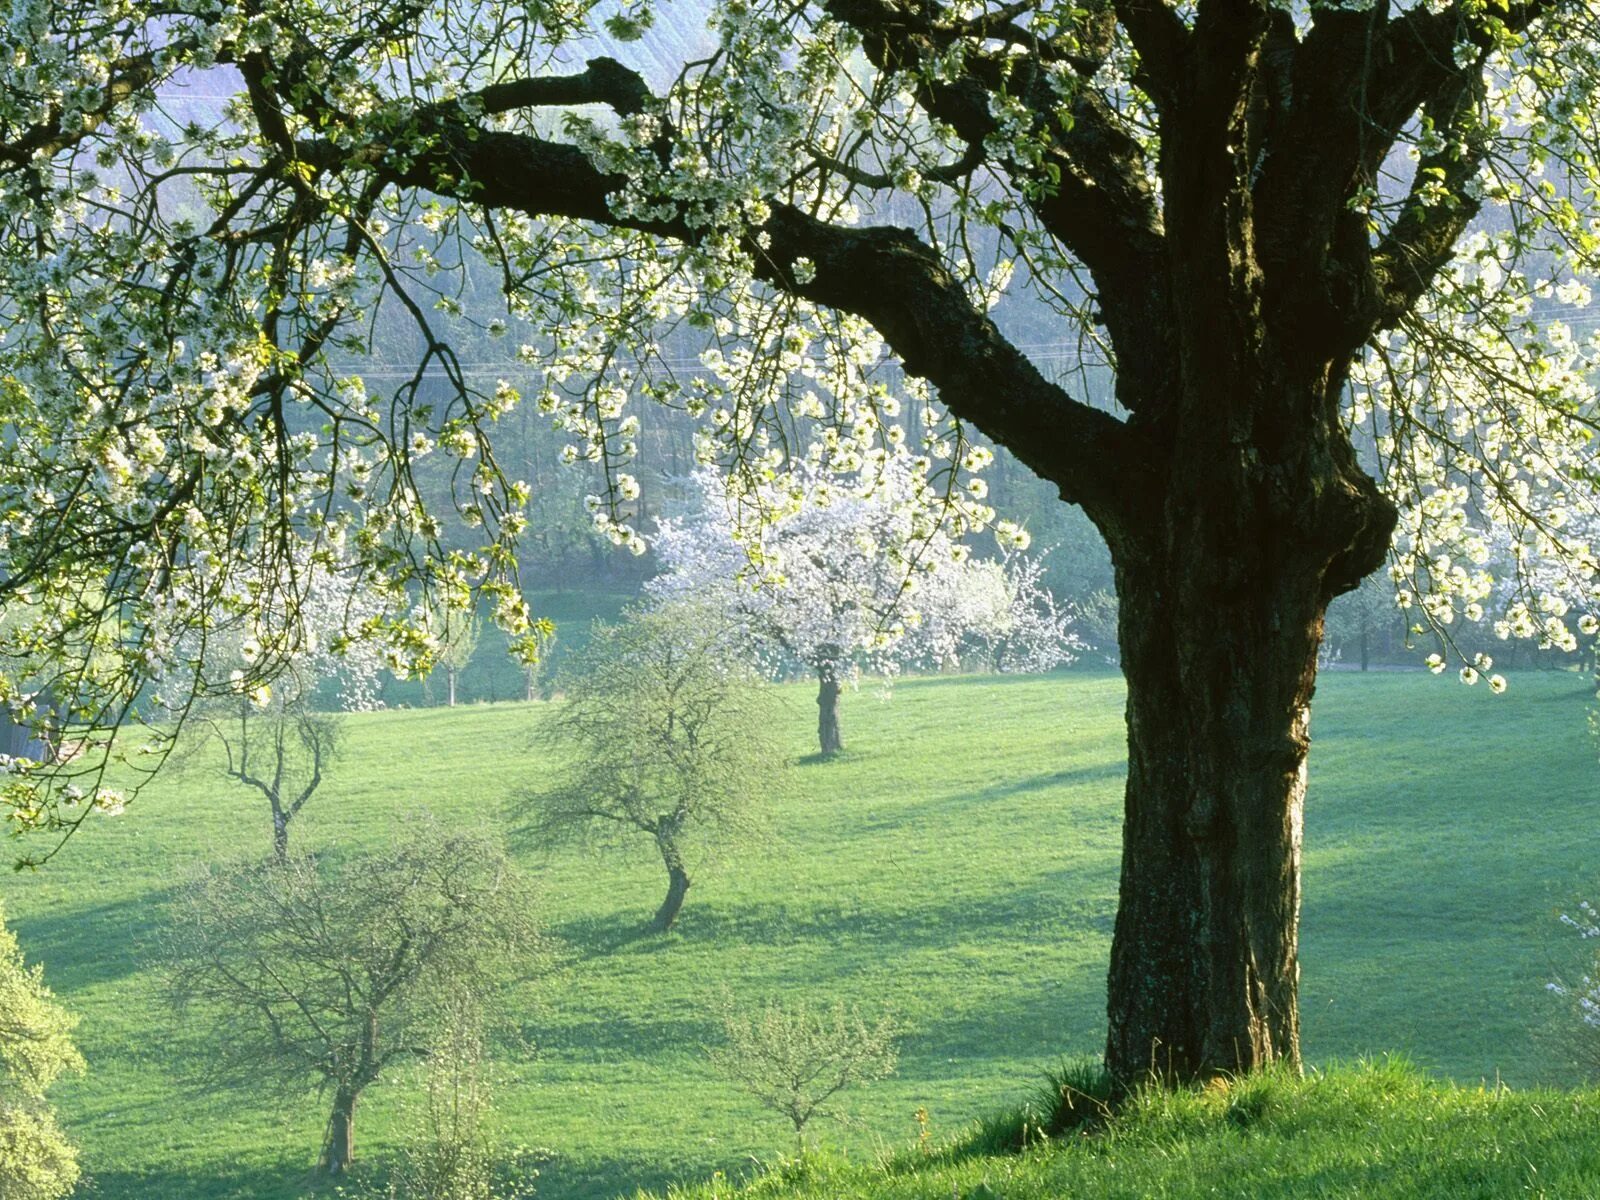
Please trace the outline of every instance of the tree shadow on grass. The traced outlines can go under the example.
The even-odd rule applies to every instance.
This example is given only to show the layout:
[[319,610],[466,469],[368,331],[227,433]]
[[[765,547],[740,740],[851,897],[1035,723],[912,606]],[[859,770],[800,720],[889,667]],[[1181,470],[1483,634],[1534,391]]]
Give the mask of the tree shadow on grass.
[[591,1010],[579,1018],[560,1021],[536,1017],[522,1026],[523,1043],[535,1045],[540,1056],[558,1057],[569,1062],[624,1062],[630,1060],[651,1060],[660,1055],[694,1051],[719,1039],[720,1021],[708,1005],[680,998],[669,1005],[656,1005],[648,1015],[611,1011],[598,1017]]
[[846,751],[826,752],[817,751],[800,756],[794,760],[796,767],[810,767],[850,762],[850,757]]
[[333,1183],[320,1177],[301,1161],[286,1161],[276,1165],[233,1167],[219,1163],[215,1169],[132,1171],[90,1171],[87,1184],[80,1187],[80,1194],[93,1200],[301,1200],[334,1196]]
[[[941,793],[922,801],[895,806],[881,816],[866,815],[857,829],[861,832],[873,832],[926,824],[930,818],[946,817],[964,818],[975,810],[1056,789],[1068,790],[1110,783],[1121,785],[1126,777],[1126,760],[1120,757],[1112,760],[1004,781],[978,791]],[[1093,802],[1086,804],[1083,797],[1074,797],[1072,807],[1081,827],[1084,812],[1095,807]],[[1105,805],[1104,820],[1119,824],[1123,813],[1115,802]]]
[[605,957],[625,951],[652,953],[672,944],[675,935],[659,933],[650,928],[648,914],[642,907],[639,911],[619,910],[607,913],[571,917],[552,926],[550,932],[580,959]]
[[[939,902],[910,904],[893,910],[845,898],[811,900],[803,903],[706,901],[685,911],[670,934],[639,933],[642,924],[630,912],[564,921],[553,930],[582,960],[619,954],[700,954],[708,947],[732,954],[743,948],[847,949],[850,945],[879,956],[885,952],[933,949],[978,941],[1053,941],[1073,931],[1109,936],[1115,912],[1116,885],[1115,862],[1041,872],[1022,886],[985,892],[958,889]],[[795,968],[803,976],[813,964],[802,962]]]
[[720,1169],[729,1180],[736,1180],[751,1169],[751,1161],[747,1155],[709,1152],[704,1162],[667,1164],[649,1158],[624,1154],[606,1157],[568,1158],[559,1154],[540,1168],[537,1190],[540,1200],[601,1200],[647,1192],[653,1195],[665,1195],[672,1187],[698,1184]]
[[[818,993],[849,995],[856,979],[863,988],[901,960],[992,943],[1051,945],[1065,938],[1109,943],[1115,909],[1114,878],[1093,879],[1071,870],[1046,873],[1029,887],[981,896],[957,896],[940,905],[924,905],[901,912],[810,913],[810,920],[796,920],[783,905],[742,906],[730,911],[704,905],[691,920],[686,913],[682,931],[652,943],[660,953],[679,953],[703,963],[705,951],[692,945],[699,941],[716,947],[727,972],[706,974],[701,998],[674,993],[643,1014],[619,1011],[598,1019],[587,1011],[581,1029],[537,1021],[525,1031],[544,1050],[610,1062],[703,1043],[715,1034],[715,1020],[704,1004],[724,979],[744,998]],[[1016,1001],[952,1002],[950,1021],[917,1033],[931,1061],[974,1054],[1014,1056],[1036,1043],[1049,1053],[1066,1043],[1065,1030],[1076,1030],[1088,1012],[1097,1020],[1103,1011],[1105,963],[1098,955],[1084,966],[1072,965]],[[969,996],[984,997],[990,987],[985,976],[974,973]]]
[[[1116,862],[1085,862],[1081,865],[1042,871],[1019,886],[986,891],[950,890],[940,898],[887,909],[866,897],[830,896],[802,901],[709,902],[684,911],[672,933],[632,941],[623,949],[662,955],[680,944],[726,950],[748,947],[807,947],[860,952],[868,958],[908,950],[934,950],[976,942],[1047,942],[1085,931],[1109,937],[1117,899]],[[806,963],[797,963],[803,979]]]
[[[920,910],[885,913],[830,910],[813,902],[706,903],[694,891],[673,930],[665,935],[649,928],[649,914],[657,893],[641,889],[638,907],[570,917],[556,924],[551,931],[583,960],[624,953],[652,955],[667,952],[681,943],[770,944],[858,926],[855,933],[895,940],[903,939],[907,917],[924,945],[952,932],[995,926],[1001,935],[1020,917],[1036,922],[1049,919],[1049,909],[1073,908],[1107,876],[1114,882],[1114,859],[1108,859],[1105,871],[1071,868],[1051,874],[1060,877],[1060,892],[1047,887],[1032,895],[1018,893],[974,902],[964,898],[931,912]],[[1119,758],[999,783],[979,791],[939,794],[882,812],[864,811],[851,834],[892,833],[895,829],[926,826],[932,821],[967,818],[972,812],[1055,789],[1072,789],[1123,780],[1126,762]],[[1120,827],[1121,811],[1116,802],[1092,798],[1072,804],[1074,831],[1079,836],[1092,828],[1112,840]]]
[[1096,958],[1065,970],[1046,986],[989,997],[923,1027],[906,1031],[896,1079],[915,1083],[959,1093],[975,1062],[1036,1063],[1018,1073],[1015,1083],[1018,1101],[1037,1091],[1064,1056],[1098,1052],[1105,1038],[1106,962]]
[[151,941],[164,924],[166,907],[176,892],[170,888],[145,893],[136,900],[122,900],[86,907],[53,907],[37,914],[7,918],[28,957],[45,963],[50,986],[62,995],[124,978],[141,970],[149,960]]

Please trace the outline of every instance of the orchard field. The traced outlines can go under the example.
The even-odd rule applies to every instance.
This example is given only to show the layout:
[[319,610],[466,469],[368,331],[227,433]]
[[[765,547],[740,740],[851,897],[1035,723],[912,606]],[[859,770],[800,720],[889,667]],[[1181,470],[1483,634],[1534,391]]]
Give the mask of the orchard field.
[[[702,1047],[717,1034],[710,1008],[724,986],[741,1003],[781,994],[890,1007],[908,1027],[898,1075],[848,1099],[852,1123],[822,1127],[821,1141],[861,1162],[914,1141],[919,1107],[940,1140],[1026,1096],[1061,1059],[1099,1051],[1105,966],[1114,909],[1124,751],[1121,677],[1080,671],[1043,678],[943,677],[901,681],[887,702],[868,684],[844,702],[845,755],[807,763],[816,716],[809,687],[785,687],[786,741],[800,764],[765,845],[702,866],[678,929],[663,938],[638,935],[664,885],[650,858],[549,855],[517,833],[516,800],[546,773],[531,736],[547,705],[506,703],[352,716],[346,756],[293,831],[299,846],[361,849],[424,806],[449,824],[497,829],[541,882],[546,921],[566,946],[560,966],[515,997],[517,1036],[498,1047],[497,1123],[508,1139],[552,1151],[538,1188],[550,1199],[608,1196],[747,1170],[793,1145],[785,1129],[710,1071]],[[1416,673],[1326,672],[1315,703],[1302,942],[1305,1050],[1311,1063],[1396,1051],[1456,1082],[1571,1083],[1544,1031],[1553,1016],[1543,985],[1571,949],[1555,914],[1599,886],[1594,748],[1584,722],[1592,688],[1575,673],[1518,673],[1504,697]],[[199,763],[154,785],[123,817],[99,819],[43,871],[6,876],[0,886],[12,924],[65,1003],[78,1012],[89,1073],[60,1091],[60,1116],[81,1143],[98,1200],[280,1200],[304,1194],[326,1111],[321,1099],[202,1088],[207,1030],[182,1026],[165,1008],[149,958],[173,887],[201,862],[268,852],[265,809]],[[358,1129],[361,1156],[381,1160],[404,1116],[400,1082],[374,1088]]]

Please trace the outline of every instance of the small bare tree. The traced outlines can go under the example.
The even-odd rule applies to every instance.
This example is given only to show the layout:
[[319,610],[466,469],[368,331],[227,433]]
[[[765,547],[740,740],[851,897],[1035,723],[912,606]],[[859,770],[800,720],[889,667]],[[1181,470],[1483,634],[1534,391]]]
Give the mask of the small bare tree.
[[333,1095],[319,1166],[329,1174],[341,1174],[354,1159],[356,1107],[364,1092],[400,1064],[425,1060],[447,1044],[462,1007],[482,1007],[508,978],[538,962],[539,939],[529,888],[497,847],[482,838],[448,834],[424,818],[406,839],[380,853],[339,863],[303,855],[203,873],[176,900],[162,950],[169,996],[180,1013],[196,1013],[215,1036],[216,1066],[246,1079],[275,1078],[292,1089],[312,1083]]
[[[303,581],[303,602],[295,613],[244,613],[187,646],[195,678],[177,692],[190,698],[172,717],[186,729],[173,766],[215,768],[219,757],[223,775],[259,793],[268,802],[275,856],[281,861],[288,855],[290,824],[321,786],[341,750],[343,726],[341,712],[378,709],[382,659],[374,646],[350,641],[345,626],[372,618],[377,611],[357,581],[309,560],[296,564]],[[270,686],[263,686],[256,675],[270,659],[274,664]]]
[[828,1009],[814,1009],[800,1003],[768,1002],[759,1013],[741,1012],[726,993],[720,1005],[724,1042],[706,1050],[713,1065],[763,1106],[785,1117],[793,1125],[798,1153],[805,1150],[805,1128],[813,1117],[827,1110],[836,1096],[849,1087],[867,1084],[892,1074],[897,1066],[900,1028],[888,1014],[870,1022],[857,1009],[840,1002]]
[[691,884],[690,850],[697,843],[729,844],[760,830],[759,811],[783,783],[784,757],[770,737],[773,726],[771,692],[740,659],[730,627],[703,605],[678,604],[630,612],[619,625],[600,625],[566,677],[567,703],[541,727],[541,740],[567,762],[554,787],[531,797],[535,832],[548,839],[652,840],[668,875],[668,890],[650,926],[666,932],[675,922]]
[[320,787],[328,769],[342,752],[343,720],[341,714],[315,711],[302,698],[259,707],[243,696],[230,704],[231,713],[201,709],[194,724],[222,746],[225,775],[256,790],[266,799],[271,813],[274,857],[281,863],[288,858],[290,824]]
[[534,661],[524,664],[525,700],[532,703],[535,699],[552,700],[554,693],[555,671],[555,649],[558,635],[553,626],[542,638],[539,657]]

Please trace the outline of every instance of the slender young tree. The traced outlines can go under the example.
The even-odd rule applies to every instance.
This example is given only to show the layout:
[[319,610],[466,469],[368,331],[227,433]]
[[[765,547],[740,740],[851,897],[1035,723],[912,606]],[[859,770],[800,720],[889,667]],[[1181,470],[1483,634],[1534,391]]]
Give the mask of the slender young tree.
[[[321,787],[341,752],[344,728],[342,711],[378,708],[380,661],[370,644],[353,643],[343,634],[348,620],[373,618],[382,610],[362,593],[359,579],[338,575],[309,562],[302,565],[306,590],[293,613],[241,612],[233,622],[210,630],[202,645],[196,640],[187,648],[195,685],[183,688],[187,736],[178,763],[217,765],[225,777],[253,791],[266,801],[271,821],[274,854],[280,862],[288,858],[290,826]],[[268,685],[251,676],[251,669],[267,655],[280,659]],[[265,636],[269,630],[292,630],[295,636],[275,646]]]
[[649,839],[667,874],[667,891],[649,926],[663,933],[675,924],[692,882],[693,859],[708,848],[723,850],[760,832],[763,812],[783,786],[784,756],[771,737],[774,711],[766,690],[741,659],[735,633],[722,614],[710,606],[681,602],[654,609],[634,611],[616,626],[597,625],[588,646],[568,665],[563,706],[540,726],[540,741],[565,764],[554,786],[528,796],[534,830],[542,839],[568,839],[627,845]]
[[340,714],[315,712],[303,703],[257,711],[247,698],[237,701],[235,718],[225,726],[219,719],[208,718],[224,751],[224,771],[228,777],[255,790],[267,801],[271,817],[274,857],[281,862],[288,859],[290,825],[324,782],[325,773],[339,755],[343,732]]
[[[1592,602],[1595,555],[1563,530],[1570,510],[1590,505],[1593,346],[1561,318],[1586,303],[1595,251],[1600,30],[1589,0],[944,2],[940,0],[726,0],[679,62],[637,71],[609,57],[576,63],[600,16],[583,0],[461,6],[454,0],[131,4],[23,7],[0,89],[0,220],[19,253],[0,260],[6,438],[0,441],[0,493],[9,503],[0,597],[27,589],[45,614],[10,641],[80,651],[116,617],[115,652],[63,700],[101,723],[161,659],[164,633],[171,576],[227,568],[240,546],[273,555],[307,514],[337,514],[360,561],[403,587],[407,546],[440,546],[412,485],[417,454],[454,455],[460,509],[492,532],[478,562],[498,581],[521,493],[504,486],[487,452],[487,422],[515,402],[515,388],[478,383],[449,349],[459,303],[436,280],[471,251],[499,269],[524,362],[544,369],[536,398],[611,481],[595,504],[599,529],[636,551],[633,399],[652,396],[705,416],[701,449],[758,483],[810,425],[831,467],[907,449],[949,485],[939,519],[966,525],[986,515],[968,488],[964,430],[1001,442],[1097,524],[1114,560],[1130,743],[1120,901],[1110,960],[1107,1062],[1118,1075],[1203,1076],[1299,1059],[1298,916],[1310,704],[1326,605],[1392,557],[1402,606],[1461,646],[1492,580],[1484,543],[1493,526],[1537,559],[1561,559]],[[376,312],[412,321],[418,374],[379,404],[355,380]],[[1006,284],[1047,309],[1069,369],[1047,378],[1012,329]],[[146,121],[189,89],[236,89],[226,120]],[[723,340],[688,374],[664,357],[662,332],[684,322]],[[1542,594],[1509,626],[1560,642],[1569,607]],[[648,38],[656,10],[637,0],[605,17],[615,39]],[[906,369],[914,403],[903,419],[879,371],[886,353]],[[37,823],[54,810],[22,780],[14,811]],[[326,502],[348,477],[353,508]],[[508,623],[528,622],[502,589]]]
[[712,1065],[760,1104],[789,1121],[795,1134],[797,1155],[805,1156],[807,1126],[816,1116],[828,1114],[842,1091],[866,1085],[895,1073],[898,1057],[898,1042],[904,1031],[894,1018],[885,1014],[869,1022],[858,1009],[837,1001],[831,1010],[795,1002],[769,1001],[758,1011],[740,1011],[725,994],[720,1007],[723,1041],[706,1049]]
[[442,671],[446,682],[446,702],[448,707],[455,707],[457,702],[457,686],[460,675],[470,663],[480,640],[481,626],[476,613],[470,610],[452,609],[443,605],[434,605],[427,609],[423,623],[437,641],[437,648],[434,658],[434,669]]

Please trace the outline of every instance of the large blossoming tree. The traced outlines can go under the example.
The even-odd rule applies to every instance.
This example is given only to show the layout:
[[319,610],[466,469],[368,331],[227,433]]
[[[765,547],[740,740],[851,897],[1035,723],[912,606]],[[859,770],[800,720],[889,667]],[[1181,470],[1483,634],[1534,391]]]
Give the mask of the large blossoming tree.
[[[1561,315],[1585,300],[1594,255],[1596,16],[1591,0],[1192,0],[806,0],[721,0],[702,45],[652,41],[647,0],[603,10],[612,36],[645,39],[639,72],[583,48],[601,16],[584,0],[175,0],[159,5],[12,0],[0,91],[1,318],[0,594],[35,606],[0,650],[93,664],[54,686],[83,722],[110,722],[206,606],[169,607],[175,576],[219,596],[236,561],[291,562],[288,543],[308,536],[392,590],[417,581],[497,588],[502,621],[526,626],[503,571],[522,496],[496,471],[485,429],[517,396],[459,358],[461,263],[487,258],[508,302],[504,330],[542,380],[536,397],[612,480],[598,518],[616,540],[640,549],[627,466],[647,399],[705,415],[704,451],[756,486],[800,439],[820,440],[826,466],[854,472],[877,450],[925,458],[955,527],[988,519],[961,481],[967,431],[1001,442],[1095,521],[1115,560],[1130,739],[1121,899],[1110,962],[1108,1063],[1115,1072],[1196,1076],[1298,1059],[1297,928],[1310,703],[1325,607],[1393,556],[1403,606],[1470,654],[1470,610],[1492,592],[1491,532],[1517,543],[1513,562],[1558,561],[1592,597],[1593,560],[1568,519],[1589,503],[1592,343]],[[1084,366],[1115,371],[1115,405],[1098,406],[1038,370],[992,306],[1007,280],[1045,305]],[[1508,629],[1560,642],[1570,602],[1532,584]],[[409,355],[417,373],[391,394],[367,394],[359,359],[374,344]],[[885,351],[939,404],[900,421],[878,372]],[[482,549],[446,552],[433,508],[446,497],[489,532]],[[686,373],[662,352],[685,323],[723,341]],[[49,822],[47,787],[15,793],[22,819]],[[219,120],[183,107],[195,91],[236,96]]]

